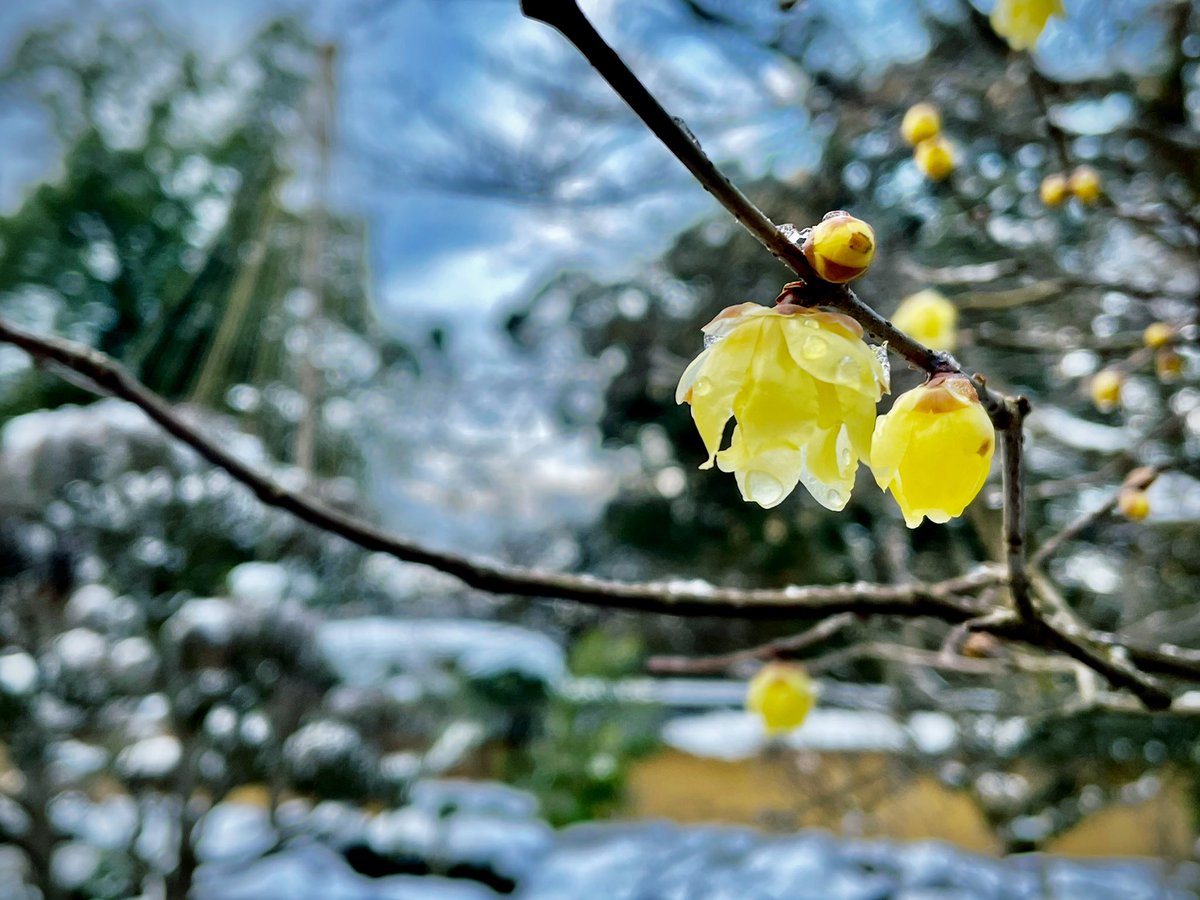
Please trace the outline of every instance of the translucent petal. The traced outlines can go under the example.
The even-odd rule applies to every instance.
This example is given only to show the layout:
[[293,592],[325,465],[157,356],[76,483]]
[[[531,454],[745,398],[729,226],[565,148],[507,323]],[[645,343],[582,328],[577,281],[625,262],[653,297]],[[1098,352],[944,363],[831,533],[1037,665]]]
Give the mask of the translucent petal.
[[694,421],[708,452],[708,459],[702,468],[709,468],[720,446],[726,423],[733,414],[733,401],[745,384],[762,330],[762,320],[748,322],[732,332],[722,341],[708,350],[708,357],[690,388],[690,401]]

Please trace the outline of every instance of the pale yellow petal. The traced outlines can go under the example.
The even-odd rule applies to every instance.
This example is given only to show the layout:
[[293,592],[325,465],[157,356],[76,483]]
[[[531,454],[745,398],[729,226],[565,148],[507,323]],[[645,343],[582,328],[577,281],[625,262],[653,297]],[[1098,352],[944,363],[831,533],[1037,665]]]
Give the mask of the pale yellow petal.
[[690,389],[690,401],[693,419],[708,452],[708,458],[701,468],[711,467],[713,459],[719,449],[726,424],[733,413],[733,401],[745,384],[762,330],[762,319],[746,322],[709,349],[707,359]]

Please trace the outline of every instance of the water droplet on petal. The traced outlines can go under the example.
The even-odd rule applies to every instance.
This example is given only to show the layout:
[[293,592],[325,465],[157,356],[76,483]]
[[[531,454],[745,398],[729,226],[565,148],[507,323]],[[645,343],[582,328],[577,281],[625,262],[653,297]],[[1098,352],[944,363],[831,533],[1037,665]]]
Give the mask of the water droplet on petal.
[[837,509],[841,509],[847,501],[847,498],[838,490],[834,488],[830,488],[826,495],[826,501],[825,505],[830,508]]
[[811,335],[805,339],[802,349],[802,354],[805,359],[812,360],[819,359],[827,353],[830,345],[826,339],[818,335]]
[[692,387],[692,397],[702,397],[710,393],[713,385],[711,379],[704,377],[700,377]]
[[783,484],[771,474],[760,471],[751,471],[746,478],[746,493],[748,498],[764,507],[771,507],[777,505],[784,497],[786,492]]
[[849,385],[857,384],[860,380],[861,376],[860,368],[857,362],[851,356],[847,355],[840,360],[837,366],[835,376],[837,382]]
[[723,334],[705,334],[703,338],[703,345],[705,349],[708,349],[723,339],[725,335]]
[[840,469],[845,470],[849,468],[853,461],[853,454],[851,449],[847,447],[842,447],[838,453],[838,461]]

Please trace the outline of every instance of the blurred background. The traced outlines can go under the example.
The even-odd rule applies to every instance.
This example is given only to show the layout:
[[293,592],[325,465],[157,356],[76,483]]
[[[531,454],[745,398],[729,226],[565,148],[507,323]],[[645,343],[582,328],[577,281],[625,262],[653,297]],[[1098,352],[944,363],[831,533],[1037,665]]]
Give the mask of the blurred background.
[[[805,655],[822,692],[818,710],[786,741],[768,741],[742,705],[749,668],[653,677],[647,659],[728,653],[812,624],[671,618],[477,594],[436,573],[361,550],[270,509],[129,407],[0,344],[0,896],[18,898],[718,898],[1196,897],[1200,721],[1124,708],[1075,666],[990,642],[945,655],[946,626],[925,621],[856,621]],[[520,17],[517,0],[49,0],[0,8],[0,316],[19,326],[84,342],[116,357],[211,435],[284,483],[431,545],[527,565],[627,579],[674,578],[747,586],[946,578],[999,555],[998,473],[962,520],[910,530],[864,470],[851,506],[831,514],[801,491],[769,512],[742,502],[731,476],[697,470],[704,450],[673,390],[710,317],[733,302],[771,302],[789,274],[713,204],[558,34]],[[913,292],[936,287],[958,307],[958,357],[1001,389],[1029,395],[1030,527],[1036,543],[1109,498],[1136,465],[1171,464],[1149,491],[1146,519],[1103,518],[1048,563],[1047,584],[1087,622],[1141,642],[1200,642],[1200,359],[1197,355],[1200,9],[1178,0],[1068,0],[1032,54],[1014,54],[966,0],[590,0],[583,8],[664,103],[776,221],[806,225],[841,207],[874,224],[881,249],[859,292],[886,315]],[[928,181],[898,133],[904,110],[919,100],[938,104],[958,162],[950,179]],[[1041,180],[1085,163],[1101,175],[1103,200],[1045,205]],[[1089,385],[1101,369],[1120,374],[1119,397],[1096,408]],[[1173,329],[1168,347],[1144,348],[1142,330],[1157,321]],[[895,393],[919,379],[896,364]]]

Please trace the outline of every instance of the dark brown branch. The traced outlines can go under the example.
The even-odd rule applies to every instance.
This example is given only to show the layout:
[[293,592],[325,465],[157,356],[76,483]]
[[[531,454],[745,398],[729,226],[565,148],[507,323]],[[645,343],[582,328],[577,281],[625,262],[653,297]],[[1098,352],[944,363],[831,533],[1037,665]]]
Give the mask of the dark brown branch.
[[136,380],[127,370],[103,354],[73,342],[35,335],[0,321],[0,340],[20,347],[40,361],[55,363],[85,377],[102,391],[134,403],[165,430],[250,489],[263,503],[286,511],[309,524],[342,537],[368,550],[386,553],[406,562],[428,566],[454,577],[468,586],[493,593],[572,600],[605,608],[634,610],[684,616],[704,615],[755,618],[821,617],[846,612],[932,617],[956,622],[979,614],[979,609],[961,597],[1004,578],[994,567],[935,584],[885,585],[861,583],[762,590],[723,588],[690,581],[630,583],[512,566],[435,550],[337,510],[308,495],[288,490],[235,456],[185,420],[167,402]]
[[[601,608],[635,610],[669,615],[759,618],[821,618],[843,614],[927,617],[953,624],[963,623],[1047,649],[1060,649],[1097,669],[1119,687],[1127,687],[1155,709],[1164,705],[1160,688],[1147,686],[1126,667],[1110,662],[1124,651],[1115,635],[1092,631],[1067,636],[1040,620],[1031,625],[1007,619],[980,619],[985,605],[968,597],[985,588],[1006,583],[1005,573],[993,565],[941,582],[897,585],[864,583],[757,590],[722,588],[692,581],[631,583],[511,566],[435,550],[334,509],[312,497],[286,489],[237,458],[185,420],[166,402],[105,355],[69,341],[34,335],[0,320],[0,341],[19,346],[39,361],[60,366],[85,377],[98,391],[132,402],[165,430],[251,490],[266,505],[289,512],[301,520],[369,550],[385,553],[403,561],[428,566],[451,576],[471,587],[491,593],[572,600]],[[1200,681],[1200,652],[1166,646],[1129,650],[1130,658],[1164,674]],[[1095,644],[1103,649],[1093,650],[1063,640]]]
[[1028,402],[1021,396],[1009,402],[1010,416],[1002,431],[1004,473],[1003,482],[1004,500],[1003,515],[1006,561],[1009,577],[1009,587],[1017,614],[1024,623],[1031,624],[1039,620],[1039,615],[1033,603],[1031,587],[1025,561],[1025,530],[1023,476],[1023,460],[1024,420],[1029,411]]

